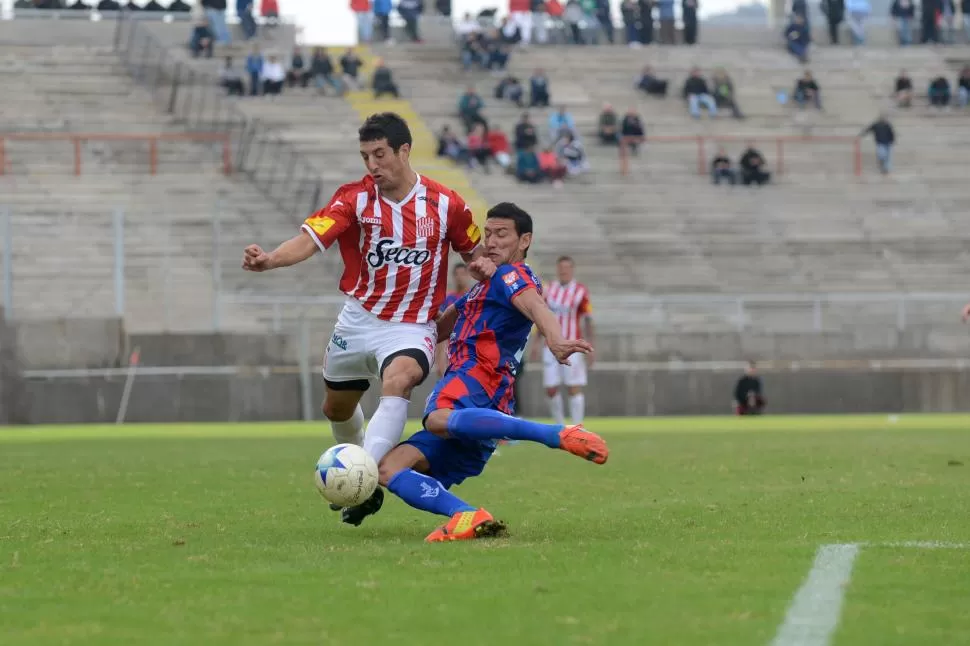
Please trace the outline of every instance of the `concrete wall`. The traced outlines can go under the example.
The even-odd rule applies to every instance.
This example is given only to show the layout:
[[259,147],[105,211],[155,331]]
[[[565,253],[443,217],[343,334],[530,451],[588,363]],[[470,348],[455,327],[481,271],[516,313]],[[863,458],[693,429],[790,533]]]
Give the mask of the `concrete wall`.
[[[954,412],[970,410],[970,372],[936,370],[920,372],[907,371],[877,372],[800,371],[764,375],[768,413]],[[253,375],[234,377],[138,377],[131,394],[127,420],[133,422],[217,422],[290,420],[301,419],[301,391],[298,375]],[[707,372],[671,372],[597,371],[587,392],[587,409],[591,416],[729,414],[735,374]],[[26,380],[26,421],[33,423],[114,422],[124,383],[121,377],[92,379]],[[538,373],[525,374],[522,386],[522,413],[531,416],[548,415]],[[427,383],[414,393],[410,409],[411,417],[420,417],[431,384]],[[314,378],[312,407],[317,419],[322,419],[319,408],[323,385],[320,376]],[[373,413],[378,393],[375,386],[364,400],[365,413]]]
[[121,319],[54,319],[56,320],[18,321],[14,326],[19,356],[24,369],[98,368],[115,367],[127,364],[127,339]]
[[21,367],[17,351],[16,335],[14,329],[7,325],[4,316],[4,310],[0,307],[0,425],[18,423],[27,421],[21,406],[24,400],[23,384],[21,378]]

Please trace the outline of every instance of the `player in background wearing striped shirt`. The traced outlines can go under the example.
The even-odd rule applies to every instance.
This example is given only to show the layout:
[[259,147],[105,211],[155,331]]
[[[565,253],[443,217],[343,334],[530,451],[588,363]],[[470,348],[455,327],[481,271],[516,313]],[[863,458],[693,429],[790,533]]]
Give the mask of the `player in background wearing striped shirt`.
[[[557,281],[549,283],[545,292],[545,299],[549,307],[558,317],[564,338],[568,340],[586,339],[590,344],[594,344],[594,334],[589,293],[586,286],[574,280],[575,268],[573,258],[562,255],[557,261]],[[585,398],[583,390],[587,383],[587,367],[592,367],[594,358],[592,353],[574,356],[570,365],[561,365],[547,348],[543,348],[543,381],[551,414],[555,423],[560,425],[564,423],[563,399],[560,388],[565,387],[568,393],[571,420],[574,425],[582,424],[585,413]],[[533,344],[531,360],[537,360],[540,344]],[[583,325],[586,329],[583,335]]]
[[[361,444],[377,462],[400,441],[407,418],[407,409],[412,389],[424,381],[432,367],[436,343],[436,319],[446,292],[449,247],[459,253],[479,280],[494,274],[494,264],[482,256],[480,229],[474,224],[470,209],[456,192],[413,171],[408,160],[413,138],[406,121],[394,113],[381,113],[370,116],[359,130],[360,153],[368,173],[360,181],[341,186],[324,208],[307,218],[298,234],[269,253],[254,244],[244,249],[243,268],[250,271],[263,271],[296,265],[337,243],[345,267],[338,287],[348,296],[326,350],[323,370],[326,390],[323,408],[337,443]],[[371,498],[357,507],[342,510],[343,521],[356,526],[382,506],[383,492],[379,487]],[[374,377],[381,380],[381,400],[363,433],[364,417],[359,401]]]

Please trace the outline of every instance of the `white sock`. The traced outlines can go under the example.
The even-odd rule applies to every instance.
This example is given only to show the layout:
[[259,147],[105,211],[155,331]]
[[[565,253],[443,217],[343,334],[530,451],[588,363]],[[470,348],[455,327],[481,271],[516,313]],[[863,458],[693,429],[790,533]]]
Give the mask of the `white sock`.
[[364,438],[363,427],[364,429],[364,414],[359,403],[349,420],[341,421],[329,421],[334,439],[337,444],[348,443],[362,446]]
[[400,442],[407,420],[407,409],[409,401],[400,397],[382,396],[378,407],[368,423],[363,444],[365,450],[378,462],[393,448]]
[[572,424],[577,425],[583,422],[585,411],[585,395],[582,393],[569,396],[569,405]]
[[563,401],[561,393],[557,391],[557,393],[551,397],[547,398],[551,415],[555,424],[560,425],[564,425],[564,416]]

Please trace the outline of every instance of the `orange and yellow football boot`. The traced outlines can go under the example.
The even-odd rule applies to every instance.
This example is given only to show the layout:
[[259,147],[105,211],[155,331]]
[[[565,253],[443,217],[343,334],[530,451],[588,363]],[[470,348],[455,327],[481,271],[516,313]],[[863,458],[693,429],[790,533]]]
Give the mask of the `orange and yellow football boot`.
[[426,537],[425,541],[430,543],[483,538],[500,536],[506,534],[506,525],[500,521],[496,521],[488,511],[482,508],[472,511],[459,512],[453,515],[447,523],[438,528]]
[[560,449],[597,464],[603,464],[608,460],[609,451],[605,441],[598,435],[588,431],[581,424],[564,428],[559,434],[560,442]]

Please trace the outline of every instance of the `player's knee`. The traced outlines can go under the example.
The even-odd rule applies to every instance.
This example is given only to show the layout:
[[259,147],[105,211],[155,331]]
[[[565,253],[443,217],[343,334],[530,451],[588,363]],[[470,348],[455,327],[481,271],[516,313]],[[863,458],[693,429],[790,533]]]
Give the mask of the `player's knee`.
[[409,398],[414,387],[420,383],[424,375],[420,367],[416,365],[411,368],[408,367],[391,372],[385,372],[382,384],[382,394],[386,396],[393,396]]
[[440,409],[434,411],[427,416],[425,420],[425,429],[434,434],[441,437],[449,437],[448,428],[448,419],[452,411],[450,410]]
[[349,420],[354,414],[356,407],[356,403],[342,402],[328,396],[324,401],[322,407],[322,411],[324,415],[329,421],[340,422]]
[[378,467],[379,479],[379,484],[382,486],[387,487],[389,483],[395,476],[406,468],[406,467],[393,461],[390,462],[383,458]]
[[568,393],[570,396],[574,396],[582,393],[582,387],[578,386],[572,386],[568,387]]
[[552,387],[554,388],[548,388],[546,389],[546,393],[547,397],[555,397],[558,392],[558,388]]

